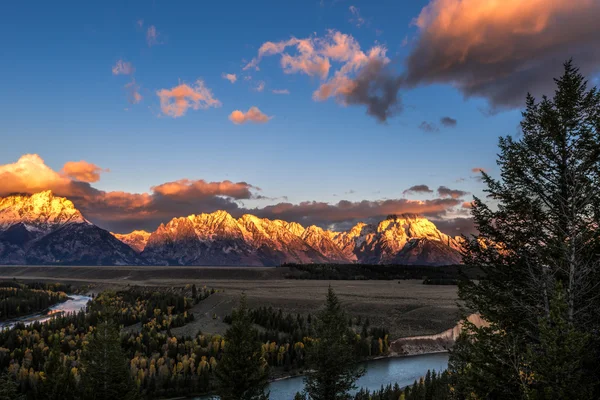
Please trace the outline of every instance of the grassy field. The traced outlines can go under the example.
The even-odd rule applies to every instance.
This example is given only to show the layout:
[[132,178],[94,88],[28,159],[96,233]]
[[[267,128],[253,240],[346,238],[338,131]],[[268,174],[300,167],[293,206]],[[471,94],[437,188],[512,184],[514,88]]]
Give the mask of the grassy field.
[[36,266],[0,266],[0,279],[10,279],[60,282],[78,285],[92,285],[92,291],[97,292],[107,289],[116,289],[130,285],[157,286],[181,286],[194,283],[198,286],[212,287],[220,291],[194,307],[195,322],[173,330],[177,334],[195,334],[198,329],[208,333],[223,333],[227,326],[222,321],[223,317],[231,312],[242,292],[246,293],[250,307],[269,306],[280,308],[285,312],[307,314],[316,312],[324,301],[328,286],[332,285],[350,315],[369,318],[372,326],[386,326],[390,331],[391,338],[439,333],[454,326],[458,320],[456,286],[423,285],[421,280],[389,281],[353,281],[295,280],[283,279],[287,271],[283,268],[203,267],[106,267]]

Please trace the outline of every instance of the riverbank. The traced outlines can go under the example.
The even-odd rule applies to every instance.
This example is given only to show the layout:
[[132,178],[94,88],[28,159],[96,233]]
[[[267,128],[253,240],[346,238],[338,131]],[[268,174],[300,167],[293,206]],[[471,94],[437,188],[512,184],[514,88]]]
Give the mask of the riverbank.
[[67,294],[67,300],[56,304],[48,308],[46,312],[37,313],[8,321],[0,322],[0,330],[5,329],[9,329],[20,323],[24,324],[27,326],[37,322],[44,322],[49,320],[57,315],[60,315],[66,313],[74,313],[84,308],[87,304],[91,297],[73,294]]

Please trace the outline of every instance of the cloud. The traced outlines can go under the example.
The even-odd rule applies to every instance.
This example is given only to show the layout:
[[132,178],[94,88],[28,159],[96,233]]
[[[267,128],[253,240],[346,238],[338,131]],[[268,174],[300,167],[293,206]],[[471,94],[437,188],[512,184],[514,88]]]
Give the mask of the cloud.
[[136,22],[139,28],[142,28],[144,23],[143,19],[138,19]]
[[360,27],[365,24],[365,20],[360,14],[360,12],[358,8],[352,5],[349,8],[350,13],[351,11],[352,17],[349,21],[349,22],[353,24],[357,27]]
[[403,194],[424,193],[432,193],[433,191],[426,185],[422,184],[420,185],[416,185],[409,188],[403,191]]
[[298,204],[287,203],[281,203],[258,209],[248,210],[253,214],[262,217],[274,219],[282,219],[288,221],[294,221],[305,224],[313,224],[324,226],[346,222],[364,221],[372,218],[379,219],[391,214],[413,213],[433,217],[441,217],[449,210],[461,204],[461,200],[450,198],[419,201],[404,199],[377,200],[373,201],[366,200],[355,202],[343,200],[335,204],[313,201],[302,202]]
[[439,196],[443,198],[449,197],[453,199],[458,199],[468,194],[468,192],[457,190],[449,189],[448,187],[444,186],[440,186],[437,190]]
[[[100,167],[94,164],[82,160],[80,161],[70,161],[64,164],[62,171],[63,174],[77,181],[91,183],[96,182],[100,180],[100,174],[104,172],[108,172],[108,170]],[[42,163],[44,162],[40,159]]]
[[482,172],[487,172],[487,169],[485,168],[479,167],[475,167],[470,170],[474,173],[480,174]]
[[0,166],[0,181],[3,183],[0,186],[0,196],[5,196],[12,193],[33,193],[49,189],[64,192],[73,192],[70,188],[72,183],[71,179],[58,173],[45,165],[44,161],[38,154],[25,154],[19,158],[17,162]]
[[236,74],[223,73],[222,76],[222,78],[229,80],[232,84],[236,82],[237,81],[237,77]]
[[418,27],[419,32],[416,43],[407,60],[407,84],[412,86],[436,83],[449,83],[455,86],[467,97],[482,97],[488,99],[492,111],[523,106],[526,93],[530,92],[538,97],[542,94],[552,95],[554,88],[553,77],[559,76],[562,71],[562,63],[572,56],[584,75],[590,76],[600,71],[600,47],[597,40],[600,35],[600,2],[593,0],[508,0],[502,1],[480,0],[432,0],[420,13],[413,23]]
[[264,90],[265,86],[265,82],[263,81],[259,81],[254,89],[254,90],[258,92],[262,92]]
[[476,235],[478,232],[474,222],[472,218],[464,217],[458,217],[460,218],[442,219],[438,219],[433,221],[438,229],[444,233],[451,236],[456,236],[462,234],[467,236],[472,235]]
[[286,95],[290,94],[290,91],[287,89],[274,89],[273,88],[272,93],[277,94],[281,94]]
[[160,33],[159,33],[154,25],[152,25],[148,27],[146,34],[146,40],[149,47],[156,45],[163,44],[160,40]]
[[474,204],[473,205],[473,201],[469,201],[471,202],[463,202],[461,206],[464,209],[470,209],[472,208]]
[[435,124],[425,121],[424,121],[417,127],[420,129],[425,132],[430,133],[434,133],[439,131],[439,129]]
[[156,92],[160,99],[161,109],[164,114],[175,118],[183,116],[189,108],[195,110],[221,106],[221,102],[213,97],[212,91],[205,86],[203,81],[199,79],[191,86],[185,84],[181,84],[171,89],[162,89]]
[[133,80],[124,86],[127,91],[128,95],[128,101],[132,104],[138,104],[143,98],[143,97],[139,92],[140,86],[136,84],[135,80]]
[[441,117],[440,122],[441,124],[446,127],[456,127],[457,125],[457,120],[453,118],[445,116],[447,117]]
[[[301,39],[293,37],[279,42],[266,42],[259,48],[258,55],[245,65],[244,69],[258,69],[262,59],[267,56],[280,55],[280,60],[284,73],[301,73],[320,78],[322,82],[313,95],[313,101],[324,101],[333,97],[340,105],[363,105],[367,107],[367,114],[375,117],[381,122],[401,111],[402,107],[398,92],[404,79],[390,68],[390,61],[386,56],[386,48],[379,45],[374,46],[367,52],[362,51],[358,42],[350,35],[330,29],[324,37],[313,36]],[[329,73],[332,68],[337,68],[330,78]]]
[[132,75],[135,70],[131,62],[126,62],[122,60],[118,60],[114,66],[112,68],[112,74],[115,75]]
[[235,110],[230,114],[229,119],[235,124],[243,124],[247,122],[260,123],[265,123],[269,121],[272,117],[267,115],[260,111],[259,107],[252,107],[245,113],[239,110]]

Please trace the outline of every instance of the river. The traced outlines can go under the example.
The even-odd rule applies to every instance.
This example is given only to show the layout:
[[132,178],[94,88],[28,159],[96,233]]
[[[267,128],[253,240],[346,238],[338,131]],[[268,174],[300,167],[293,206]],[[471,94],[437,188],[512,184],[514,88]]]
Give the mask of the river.
[[[430,354],[403,357],[387,358],[375,360],[364,363],[366,370],[365,375],[358,380],[357,385],[360,388],[366,388],[372,391],[380,389],[382,385],[386,386],[390,384],[398,383],[402,387],[412,385],[414,381],[425,375],[428,370],[442,371],[447,369],[448,357],[448,353],[436,353]],[[303,377],[299,376],[294,378],[284,379],[272,382],[269,386],[270,394],[270,400],[292,400],[297,392],[302,391],[304,387]],[[210,397],[202,396],[194,400],[202,400],[215,399],[218,397]]]
[[69,299],[65,302],[59,303],[49,308],[48,312],[35,314],[8,321],[0,322],[0,329],[11,328],[18,323],[23,323],[27,326],[39,321],[40,322],[44,322],[49,320],[57,314],[64,313],[73,313],[85,308],[88,301],[91,300],[91,297],[80,295],[68,295]]

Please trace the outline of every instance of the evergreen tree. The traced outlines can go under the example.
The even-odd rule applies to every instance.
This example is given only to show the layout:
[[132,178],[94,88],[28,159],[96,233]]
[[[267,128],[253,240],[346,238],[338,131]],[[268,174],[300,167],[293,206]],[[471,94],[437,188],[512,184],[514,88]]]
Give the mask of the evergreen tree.
[[[502,180],[495,180],[486,173],[482,174],[492,206],[475,197],[472,214],[480,235],[467,240],[464,262],[467,267],[481,268],[484,279],[460,282],[459,292],[468,312],[478,312],[490,325],[478,328],[466,323],[468,335],[457,343],[451,355],[450,367],[457,377],[456,388],[466,394],[472,393],[479,398],[524,398],[535,391],[536,395],[564,393],[561,388],[571,387],[570,398],[590,399],[591,387],[599,380],[598,367],[587,362],[578,351],[586,346],[591,354],[598,357],[598,334],[600,323],[599,269],[600,239],[600,96],[596,88],[588,90],[586,80],[570,62],[566,62],[563,76],[556,80],[557,88],[553,98],[543,97],[540,103],[528,95],[521,125],[523,135],[518,141],[509,136],[499,140],[500,152],[498,162]],[[576,358],[557,357],[559,348]]]
[[222,400],[268,400],[268,393],[264,393],[268,384],[268,366],[262,355],[262,347],[258,337],[258,332],[253,326],[247,306],[245,295],[241,295],[239,307],[232,315],[232,324],[225,334],[225,344],[223,356],[216,368],[217,392]]
[[8,373],[4,372],[0,377],[0,400],[8,400],[23,399],[24,396],[18,396],[18,386],[17,384]]
[[328,292],[324,309],[319,312],[315,322],[315,341],[307,348],[307,362],[310,369],[305,378],[305,390],[311,400],[342,400],[351,398],[349,391],[356,388],[355,381],[364,374],[364,370],[356,365],[357,360],[352,339],[355,334],[347,327],[347,318],[336,295],[330,285]]
[[77,391],[76,384],[69,367],[65,363],[65,357],[61,352],[58,343],[59,340],[56,336],[53,341],[52,348],[44,368],[46,379],[44,380],[41,392],[43,398],[49,400],[65,400],[74,399]]
[[128,360],[121,347],[119,333],[119,328],[112,320],[106,319],[98,324],[94,334],[82,353],[82,379],[81,383],[83,394],[82,398],[93,400],[138,399],[138,393],[130,374],[128,366]]

